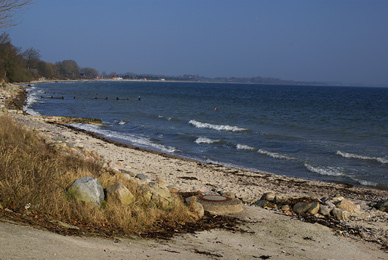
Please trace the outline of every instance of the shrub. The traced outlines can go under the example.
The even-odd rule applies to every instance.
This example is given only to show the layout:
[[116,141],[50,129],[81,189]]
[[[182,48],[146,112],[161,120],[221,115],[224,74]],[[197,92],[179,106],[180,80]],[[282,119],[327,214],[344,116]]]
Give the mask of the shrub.
[[[80,159],[70,153],[66,154],[47,144],[34,132],[27,130],[16,124],[8,117],[0,117],[0,203],[5,207],[9,208],[18,213],[32,212],[36,215],[42,215],[50,221],[59,220],[73,225],[86,226],[93,226],[94,229],[109,228],[115,232],[132,233],[136,234],[160,229],[160,222],[165,226],[172,226],[187,222],[194,222],[197,218],[183,203],[180,198],[174,197],[168,201],[151,200],[143,195],[137,183],[112,174],[106,173],[99,163]],[[122,182],[136,197],[136,201],[128,206],[124,206],[113,203],[105,203],[99,208],[75,201],[67,195],[66,189],[74,180],[86,176],[97,177],[104,188],[116,182]]]

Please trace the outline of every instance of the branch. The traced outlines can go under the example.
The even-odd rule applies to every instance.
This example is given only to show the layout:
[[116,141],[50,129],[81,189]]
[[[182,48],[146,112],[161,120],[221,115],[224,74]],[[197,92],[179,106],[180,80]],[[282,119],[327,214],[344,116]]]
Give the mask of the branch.
[[33,0],[0,0],[0,28],[4,28],[11,27],[17,25],[16,19],[15,17],[17,13],[22,11],[22,10],[27,8],[28,5],[32,4]]

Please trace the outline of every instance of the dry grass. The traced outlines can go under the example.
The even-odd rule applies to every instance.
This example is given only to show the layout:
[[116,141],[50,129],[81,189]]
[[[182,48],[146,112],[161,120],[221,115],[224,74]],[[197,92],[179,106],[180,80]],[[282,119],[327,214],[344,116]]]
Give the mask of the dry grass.
[[[162,200],[151,200],[144,196],[135,182],[105,172],[100,164],[80,159],[70,154],[64,155],[55,148],[49,146],[36,134],[17,125],[9,117],[0,117],[0,203],[5,207],[25,216],[27,212],[37,216],[44,216],[48,221],[59,220],[74,225],[91,227],[95,229],[109,229],[124,233],[140,233],[156,231],[162,227],[179,225],[190,222],[195,222],[197,218],[179,198],[173,198],[168,201]],[[105,203],[104,206],[98,208],[75,201],[67,195],[66,188],[77,178],[86,176],[97,177],[104,188],[116,182],[122,182],[136,197],[135,202],[128,206],[109,203]]]

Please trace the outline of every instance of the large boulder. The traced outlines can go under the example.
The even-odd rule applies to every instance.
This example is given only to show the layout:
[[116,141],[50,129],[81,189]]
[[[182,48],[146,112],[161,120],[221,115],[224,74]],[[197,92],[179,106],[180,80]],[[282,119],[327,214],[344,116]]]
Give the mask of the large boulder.
[[354,211],[358,211],[361,209],[358,206],[349,201],[345,199],[341,200],[336,206],[337,208],[351,212]]
[[292,208],[295,213],[299,214],[303,214],[307,212],[311,207],[310,203],[302,202],[298,202],[292,207],[294,208]]
[[100,206],[101,203],[104,199],[104,193],[103,189],[101,185],[96,178],[90,177],[84,177],[82,178],[77,179],[69,186],[68,191],[68,193],[77,200],[82,202],[89,203],[96,206]]
[[319,212],[320,204],[317,202],[313,202],[309,203],[305,202],[297,202],[292,208],[294,212],[300,215],[305,214],[309,214],[314,215],[318,213]]
[[120,183],[116,183],[106,188],[106,192],[107,200],[108,202],[112,202],[119,203],[123,205],[128,205],[135,201],[135,198],[133,194],[129,191],[127,187]]
[[154,183],[150,183],[149,185],[150,191],[152,194],[152,198],[155,199],[160,198],[164,198],[166,199],[171,198],[171,194],[169,190],[166,186]]

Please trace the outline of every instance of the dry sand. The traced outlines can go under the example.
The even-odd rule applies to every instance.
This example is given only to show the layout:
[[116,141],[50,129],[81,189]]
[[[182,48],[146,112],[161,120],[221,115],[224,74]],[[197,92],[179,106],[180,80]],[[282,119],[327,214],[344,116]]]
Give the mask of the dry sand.
[[81,237],[67,237],[29,227],[0,222],[0,259],[136,259],[270,259],[383,259],[387,259],[388,255],[379,249],[377,245],[363,241],[358,241],[343,237],[335,236],[329,228],[316,224],[309,224],[259,208],[249,207],[239,216],[248,221],[240,227],[247,232],[232,233],[224,230],[215,230],[177,236],[173,239],[168,241],[137,239],[122,239],[118,240]]
[[65,237],[56,234],[6,222],[0,222],[0,259],[188,259],[359,259],[388,259],[388,254],[383,251],[378,243],[367,242],[359,237],[345,237],[323,225],[306,223],[276,211],[267,210],[253,206],[249,206],[249,202],[260,198],[264,192],[272,191],[287,197],[308,196],[332,196],[339,193],[362,207],[361,213],[344,223],[350,227],[363,227],[368,241],[374,234],[375,240],[388,238],[388,214],[368,207],[368,202],[387,197],[388,193],[384,191],[351,187],[344,185],[304,180],[248,171],[195,161],[131,147],[121,147],[90,135],[64,126],[49,124],[23,115],[14,115],[19,122],[31,129],[36,129],[56,139],[82,147],[86,150],[98,152],[105,160],[110,161],[118,168],[135,174],[142,173],[147,175],[152,179],[161,178],[171,185],[182,191],[201,190],[205,192],[232,192],[246,204],[243,212],[235,215],[244,222],[240,227],[242,232],[232,232],[225,230],[216,230],[180,235],[168,241],[137,239],[122,239],[118,240],[83,237]]

